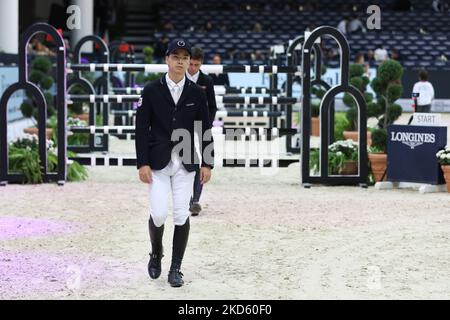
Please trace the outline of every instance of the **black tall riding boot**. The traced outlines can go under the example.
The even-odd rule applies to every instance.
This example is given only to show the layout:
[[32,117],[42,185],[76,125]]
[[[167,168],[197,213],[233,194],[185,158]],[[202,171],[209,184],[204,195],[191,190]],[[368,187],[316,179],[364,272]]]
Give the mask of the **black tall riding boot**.
[[173,247],[172,262],[170,270],[168,277],[168,281],[172,287],[181,287],[184,283],[182,277],[183,275],[180,270],[182,262],[187,245],[189,236],[190,226],[190,222],[189,217],[186,222],[183,226],[175,226],[173,241]]
[[164,231],[164,225],[158,228],[154,223],[152,218],[150,216],[149,225],[149,231],[152,248],[152,252],[150,255],[150,260],[148,266],[148,273],[152,279],[157,279],[161,274],[161,260],[163,256],[163,247],[162,242]]

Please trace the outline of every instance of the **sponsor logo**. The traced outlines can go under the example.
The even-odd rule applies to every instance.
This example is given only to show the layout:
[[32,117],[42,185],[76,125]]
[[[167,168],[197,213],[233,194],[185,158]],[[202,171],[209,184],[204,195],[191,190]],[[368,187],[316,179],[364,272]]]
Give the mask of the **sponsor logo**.
[[427,133],[422,133],[402,132],[391,132],[391,141],[396,142],[400,142],[408,146],[412,149],[414,149],[417,147],[426,143],[432,144],[435,143],[435,134]]

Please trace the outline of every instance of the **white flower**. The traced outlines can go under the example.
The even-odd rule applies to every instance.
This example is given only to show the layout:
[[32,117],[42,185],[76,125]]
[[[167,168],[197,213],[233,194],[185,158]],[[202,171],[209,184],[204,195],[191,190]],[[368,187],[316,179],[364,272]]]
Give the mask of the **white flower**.
[[438,151],[439,152],[435,155],[438,157],[440,157],[444,152],[444,150],[442,150]]
[[339,151],[335,154],[338,156],[342,156],[343,153],[340,151]]
[[443,154],[441,154],[440,156],[440,160],[441,158],[442,160],[446,159],[447,155]]
[[446,158],[450,160],[450,154],[448,154],[447,153]]

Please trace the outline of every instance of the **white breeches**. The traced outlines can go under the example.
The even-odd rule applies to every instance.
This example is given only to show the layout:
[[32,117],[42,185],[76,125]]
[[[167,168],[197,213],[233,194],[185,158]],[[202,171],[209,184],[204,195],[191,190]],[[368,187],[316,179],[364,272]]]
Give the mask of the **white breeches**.
[[193,185],[195,176],[195,172],[188,173],[180,161],[180,159],[174,159],[169,163],[167,167],[162,170],[158,170],[152,171],[152,177],[153,181],[150,185],[149,189],[150,197],[150,214],[156,226],[160,227],[165,224],[168,215],[169,205],[169,197],[172,193],[173,207],[173,213],[174,225],[181,226],[185,224],[190,215],[189,206],[193,191]]

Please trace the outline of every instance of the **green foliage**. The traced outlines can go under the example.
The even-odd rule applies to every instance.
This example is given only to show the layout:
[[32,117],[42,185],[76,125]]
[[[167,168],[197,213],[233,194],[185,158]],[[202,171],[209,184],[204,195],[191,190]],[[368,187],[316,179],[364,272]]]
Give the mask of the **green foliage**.
[[391,104],[398,100],[402,95],[403,93],[403,88],[401,85],[395,84],[391,84],[393,85],[389,85],[386,92],[388,100],[389,103]]
[[350,108],[355,108],[356,106],[355,100],[354,99],[352,95],[346,92],[345,91],[343,99],[343,103]]
[[42,72],[37,70],[34,70],[30,72],[29,77],[29,81],[39,86],[41,82],[45,76],[46,75]]
[[[50,117],[56,114],[54,99],[54,95],[49,91],[53,86],[55,81],[52,74],[52,63],[49,57],[43,56],[38,56],[32,61],[29,76],[29,81],[35,84],[40,88],[44,95],[47,105],[47,116]],[[36,102],[32,100],[33,96],[27,90],[26,94],[27,98],[23,103],[21,107],[22,114],[27,118],[34,117],[37,121],[39,118],[39,111]]]
[[53,78],[49,76],[45,76],[40,82],[42,89],[47,90],[51,89],[52,85],[53,87],[54,82]]
[[[67,179],[72,182],[83,181],[87,179],[89,175],[87,169],[76,161],[73,161],[71,165],[69,165],[68,170],[68,174]],[[72,152],[68,152],[70,158],[71,157],[76,157],[76,154]]]
[[363,82],[363,83],[365,89],[370,82],[370,79],[366,76],[365,76],[361,77],[361,78]]
[[[17,140],[9,146],[9,171],[15,173],[23,174],[24,176],[23,184],[35,184],[43,182],[43,166],[39,157],[38,144],[38,140],[36,136],[29,136]],[[68,165],[68,181],[82,181],[88,179],[88,173],[86,168],[76,162],[74,162]],[[55,151],[53,141],[46,140],[48,155],[47,164],[48,172],[56,172],[58,163],[57,155]],[[69,157],[75,157],[76,154],[69,152]]]
[[147,64],[151,64],[153,63],[153,59],[154,51],[153,47],[147,46],[143,48],[144,58],[144,62]]
[[368,104],[372,102],[374,98],[373,94],[369,92],[365,92],[364,95],[364,99],[367,105]]
[[339,112],[335,114],[335,127],[334,131],[335,135],[335,140],[344,140],[343,132],[346,131],[349,125],[345,113]]
[[312,103],[311,106],[311,116],[314,117],[319,117],[320,115],[320,103]]
[[320,149],[315,148],[310,150],[310,171],[314,173],[312,174],[317,174],[319,173],[320,165]]
[[35,70],[37,70],[45,74],[49,73],[52,69],[52,63],[50,59],[48,57],[44,56],[38,56],[36,57],[35,57],[31,64],[31,68]]
[[313,86],[311,90],[311,93],[315,95],[317,98],[322,99],[326,92],[325,90],[321,88],[317,88],[317,86]]
[[[328,153],[328,169],[330,174],[341,174],[344,164],[348,161],[358,161],[358,144],[350,140],[339,140],[329,146]],[[310,154],[310,170],[315,174],[319,173],[320,163],[320,149],[311,149]]]
[[37,151],[10,147],[9,154],[9,172],[19,173],[24,175],[24,179],[22,183],[34,184],[37,183],[42,183],[43,181],[42,173],[40,169],[39,155]]
[[364,82],[362,78],[363,77],[354,77],[350,79],[350,84],[357,88],[357,89],[363,93],[365,89],[364,84],[363,86]]
[[20,109],[24,117],[28,118],[32,117],[33,113],[33,106],[28,102],[26,101],[22,103]]
[[[368,83],[369,84],[370,80],[364,74],[364,66],[361,64],[351,64],[349,68],[350,72],[350,84],[360,91],[364,97],[366,104],[372,103],[373,99],[373,94],[366,92]],[[346,115],[348,122],[348,126],[345,130],[352,131],[357,130],[358,120],[358,111],[356,102],[352,95],[345,93],[343,100],[344,104],[349,108],[346,113]]]
[[[139,72],[141,73],[138,73],[135,80],[136,84],[144,85],[161,77],[164,74],[157,74],[153,73],[147,74],[143,72]],[[152,47],[148,46],[143,49],[144,55],[144,62],[147,64],[152,64],[153,62],[153,58],[154,50]]]
[[349,66],[350,78],[358,77],[359,78],[363,76],[364,72],[364,66],[361,64],[352,64]]
[[[69,105],[68,106],[69,113],[69,117],[73,117],[75,115],[79,115],[83,113],[83,103],[79,102],[74,102],[73,104]],[[69,91],[69,93],[74,95],[78,95],[89,94],[78,85],[74,85],[76,86],[71,87]]]
[[401,79],[403,74],[403,68],[399,62],[395,60],[385,60],[379,67],[377,73],[377,78],[379,78],[380,79],[382,83],[389,83],[397,81]]
[[378,121],[377,130],[374,130],[372,134],[372,145],[381,150],[386,151],[387,137],[386,129],[389,125],[394,123],[402,114],[402,107],[394,103],[402,96],[403,88],[401,84],[401,80],[403,73],[403,69],[400,63],[394,60],[387,60],[380,65],[378,69],[377,76],[372,82],[371,85],[377,96],[377,102],[368,106],[368,114],[373,117],[376,117]]
[[392,104],[394,105],[390,105],[387,110],[387,121],[390,125],[392,123],[401,116],[402,112],[402,108],[401,106],[397,104]]
[[367,104],[367,118],[376,117],[383,112],[380,104],[375,102],[372,102]]
[[351,131],[355,131],[357,129],[358,121],[358,111],[356,107],[351,107],[353,108],[349,108],[346,112],[346,117],[348,121],[348,125],[347,130]]
[[156,74],[154,73],[146,74],[142,72],[137,75],[135,80],[136,84],[144,85],[152,81],[159,79],[163,74]]
[[372,147],[376,148],[382,152],[382,153],[386,153],[387,133],[387,129],[377,128],[372,131]]

